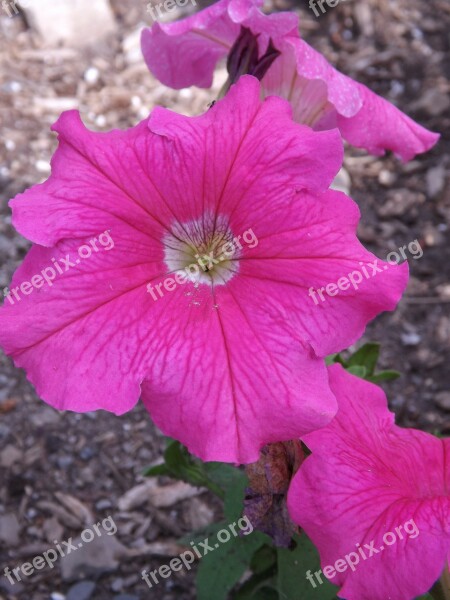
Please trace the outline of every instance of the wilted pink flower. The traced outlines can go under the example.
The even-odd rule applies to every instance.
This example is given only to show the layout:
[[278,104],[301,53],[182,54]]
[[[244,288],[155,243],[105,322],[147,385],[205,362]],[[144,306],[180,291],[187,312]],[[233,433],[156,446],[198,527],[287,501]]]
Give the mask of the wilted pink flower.
[[262,0],[220,0],[210,7],[181,21],[167,24],[156,23],[142,32],[142,50],[149,69],[164,84],[176,89],[192,86],[209,87],[212,82],[213,72],[218,60],[228,55],[243,25],[257,35],[261,55],[266,51],[270,39],[281,53],[262,80],[264,96],[278,95],[286,99],[292,104],[295,120],[319,130],[338,127],[344,139],[377,155],[381,155],[388,149],[406,161],[430,149],[440,137],[418,125],[393,105],[364,86],[334,69],[325,58],[299,37],[298,17],[292,13],[278,13],[266,16],[257,8],[262,4]]
[[[53,159],[51,179],[11,201],[15,227],[36,244],[13,279],[13,290],[51,263],[51,257],[76,255],[77,248],[99,232],[108,231],[115,245],[110,251],[93,254],[53,282],[11,304],[7,300],[0,314],[0,343],[19,367],[25,368],[39,395],[54,407],[82,412],[101,408],[120,414],[130,409],[141,396],[158,427],[205,460],[256,462],[259,448],[269,442],[292,439],[328,423],[337,410],[321,357],[351,345],[362,333],[367,322],[383,310],[394,309],[407,282],[407,266],[394,267],[318,306],[308,296],[308,288],[324,286],[351,271],[378,261],[358,243],[355,232],[360,213],[355,203],[340,192],[326,191],[342,163],[342,144],[337,131],[317,133],[292,121],[288,103],[276,97],[260,101],[260,85],[256,79],[247,75],[216,105],[203,116],[190,118],[157,108],[147,120],[131,130],[96,134],[85,129],[76,112],[65,113],[54,127],[61,143]],[[185,273],[201,260],[205,268],[189,279]]]
[[384,392],[378,387],[347,373],[339,364],[329,369],[331,387],[338,401],[339,408],[336,418],[326,427],[302,438],[312,453],[292,481],[287,502],[291,516],[305,531],[320,551],[322,568],[330,581],[342,587],[339,596],[348,600],[411,600],[427,592],[440,577],[450,551],[450,440],[437,438],[421,431],[395,426],[393,414],[389,412]]

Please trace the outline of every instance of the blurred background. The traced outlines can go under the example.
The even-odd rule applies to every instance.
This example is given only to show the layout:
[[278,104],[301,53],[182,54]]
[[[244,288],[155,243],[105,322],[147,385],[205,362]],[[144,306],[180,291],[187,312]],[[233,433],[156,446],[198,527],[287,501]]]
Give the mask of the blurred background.
[[[157,568],[181,552],[177,539],[220,518],[220,507],[208,493],[168,480],[145,482],[141,471],[159,460],[164,443],[141,405],[121,418],[101,412],[84,415],[57,412],[39,401],[23,374],[0,354],[0,600],[137,600],[150,597],[165,600],[195,598],[193,572],[180,571],[150,590],[141,578],[141,569]],[[371,87],[425,126],[442,134],[441,143],[431,152],[406,165],[391,157],[376,158],[348,147],[341,181],[362,208],[361,241],[380,258],[418,239],[424,254],[418,261],[410,257],[411,283],[397,311],[385,315],[369,326],[363,341],[381,342],[381,367],[400,370],[402,378],[385,386],[400,423],[438,433],[450,434],[450,233],[450,2],[446,0],[343,0],[318,20],[305,1],[273,0],[265,5],[268,10],[295,9],[301,16],[301,34],[341,70]],[[143,64],[139,44],[140,30],[153,22],[147,3],[136,0],[24,0],[23,7],[4,1],[0,9],[0,289],[5,288],[30,245],[12,229],[8,200],[24,189],[47,178],[57,138],[48,129],[63,110],[77,108],[87,126],[98,131],[133,126],[158,104],[186,114],[200,114],[217,94],[226,72],[222,66],[212,90],[169,90],[154,79]],[[99,521],[111,515],[119,529],[116,536],[101,536],[70,557],[11,586],[3,573],[4,566],[17,567],[53,546],[53,541],[76,538],[88,523]],[[166,21],[182,17],[207,4],[198,0],[157,18]]]

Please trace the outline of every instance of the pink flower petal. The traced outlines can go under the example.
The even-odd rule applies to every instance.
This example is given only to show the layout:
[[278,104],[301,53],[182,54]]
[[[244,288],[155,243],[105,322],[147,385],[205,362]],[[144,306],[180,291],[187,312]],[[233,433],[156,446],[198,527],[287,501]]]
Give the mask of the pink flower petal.
[[427,592],[443,571],[450,545],[450,443],[419,431],[399,428],[394,423],[394,417],[388,410],[385,395],[381,389],[349,374],[338,364],[329,368],[331,387],[338,400],[339,412],[330,425],[302,438],[312,452],[292,482],[288,502],[291,516],[305,531],[320,550],[322,568],[334,565],[336,574],[330,580],[341,587],[339,595],[347,600],[411,600]]
[[[45,271],[49,284],[41,282],[28,296],[18,290],[19,300],[11,293],[12,304],[7,298],[0,312],[0,342],[5,351],[12,356],[16,365],[25,369],[39,396],[57,409],[81,412],[102,409],[121,414],[131,409],[139,399],[140,383],[148,371],[148,343],[145,338],[149,335],[148,315],[154,302],[146,291],[146,283],[161,274],[155,250],[145,236],[123,224],[115,223],[109,231],[115,247],[108,251],[104,249],[75,265],[67,273],[61,259],[69,255],[70,261],[76,263],[79,247],[92,238],[64,241],[51,248],[33,247],[16,273],[10,286],[11,291]],[[62,274],[57,273],[54,259],[63,270]]]
[[[126,131],[113,131],[109,133],[96,133],[86,130],[77,111],[68,111],[62,115],[52,128],[59,134],[59,147],[52,160],[52,175],[47,181],[16,196],[10,203],[13,213],[13,224],[20,233],[32,241],[44,246],[51,246],[66,238],[81,238],[94,235],[110,227],[121,227],[125,224],[138,233],[156,229],[159,237],[164,230],[160,217],[162,212],[168,220],[173,214],[170,207],[158,201],[159,195],[151,174],[157,164],[162,152],[162,140],[157,136],[149,136],[147,120]],[[148,157],[149,147],[153,149],[154,155]]]
[[344,138],[355,146],[364,148],[374,155],[382,155],[388,149],[405,161],[411,160],[418,154],[424,153],[433,147],[439,139],[439,135],[428,130],[418,124],[385,99],[375,94],[365,86],[355,82],[354,85],[358,87],[363,104],[361,109],[355,116],[348,118],[341,113],[338,117],[338,126]]
[[206,88],[212,85],[214,69],[219,59],[225,57],[228,53],[239,32],[240,26],[231,20],[227,10],[228,0],[223,0],[182,21],[166,24],[155,23],[151,29],[143,29],[141,41],[143,55],[149,69],[159,81],[175,89],[179,89],[193,85]]
[[[281,197],[280,183],[273,170],[282,173],[283,185],[289,184],[287,190],[307,188],[311,190],[326,191],[342,165],[343,155],[342,141],[337,131],[313,132],[310,128],[293,123],[290,105],[280,98],[270,97],[261,105],[260,96],[260,84],[254,77],[244,76],[230,91],[219,107],[215,106],[200,117],[186,117],[158,107],[153,112],[149,121],[150,131],[172,140],[175,147],[180,147],[180,129],[183,133],[183,165],[179,164],[177,173],[180,183],[180,202],[186,202],[185,188],[193,183],[200,185],[206,177],[212,193],[221,196],[221,209],[235,210],[236,201],[240,202],[243,197],[255,208],[266,210],[265,198],[270,189]],[[205,137],[208,155],[204,157],[209,168],[206,172],[199,153],[199,131]],[[184,219],[192,218],[193,214],[188,203]],[[239,121],[233,116],[239,104]],[[227,112],[227,119],[219,118],[217,114]],[[168,190],[174,185],[170,178],[167,182]],[[200,190],[195,190],[195,194],[201,194]],[[198,176],[192,177],[193,171]]]
[[409,160],[433,147],[439,139],[439,135],[429,131],[416,123],[388,101],[372,92],[365,86],[344,75],[332,67],[323,56],[302,40],[295,36],[286,36],[282,56],[275,61],[263,80],[265,95],[275,94],[287,99],[293,106],[294,119],[320,130],[338,127],[343,138],[355,146],[363,148],[376,155],[382,155],[389,149],[405,161]]
[[[298,193],[283,211],[273,211],[270,224],[264,219],[264,209],[254,211],[252,217],[253,227],[260,241],[257,248],[242,263],[240,275],[252,279],[253,294],[260,289],[262,295],[268,284],[272,285],[275,298],[283,298],[283,312],[276,317],[288,321],[285,326],[309,342],[317,355],[323,357],[346,348],[354,343],[363,335],[367,323],[382,311],[393,310],[397,305],[408,282],[408,263],[398,266],[381,261],[363,247],[357,239],[356,230],[360,215],[357,204],[341,192],[329,191],[323,194],[311,194],[305,190]],[[330,296],[325,289],[331,284],[335,286],[328,289],[334,294]]]
[[[295,438],[299,430],[309,431],[327,424],[335,414],[337,404],[329,389],[323,361],[318,360],[308,344],[294,335],[275,314],[283,311],[280,302],[272,301],[274,314],[267,314],[268,301],[259,289],[255,290],[252,281],[235,277],[225,286],[219,286],[212,291],[192,290],[187,298],[184,291],[174,292],[180,297],[161,302],[159,326],[153,334],[159,337],[160,352],[156,346],[152,375],[143,382],[142,398],[155,422],[166,434],[183,441],[190,451],[203,459],[245,463],[255,462],[259,456],[259,449],[267,443]],[[171,344],[162,342],[163,335]],[[247,304],[253,292],[252,303]]]
[[[80,411],[102,408],[121,414],[135,404],[140,394],[162,431],[179,439],[203,459],[252,463],[265,443],[295,438],[330,422],[336,407],[322,359],[325,353],[337,351],[355,339],[370,318],[396,304],[406,283],[406,267],[392,268],[328,303],[326,309],[315,305],[307,290],[375,259],[356,240],[355,229],[359,214],[354,202],[337,192],[324,192],[341,166],[342,146],[338,131],[317,133],[292,121],[289,104],[278,98],[260,101],[260,84],[252,77],[243,77],[227,96],[201,117],[188,118],[160,109],[134,129],[100,134],[87,131],[75,112],[65,113],[56,125],[60,144],[53,160],[51,179],[12,200],[14,225],[36,244],[13,279],[13,290],[68,255],[76,264],[50,282],[0,309],[0,344],[27,373],[41,397],[55,407]],[[233,241],[236,256],[170,289],[161,286],[215,244]],[[78,247],[107,231],[115,244],[77,262]]]
[[[280,95],[290,101],[296,111],[296,99],[305,104],[306,100],[302,97],[304,93],[308,94],[309,87],[306,92],[303,91],[307,85],[320,84],[325,88],[327,100],[339,114],[352,117],[362,108],[362,100],[357,85],[352,79],[341,73],[329,64],[325,57],[297,36],[285,36],[283,52],[290,57],[286,65],[279,67],[276,60],[270,70],[276,71],[281,68],[283,72],[282,76],[278,75],[278,79],[280,83],[284,82],[283,94],[279,94],[274,85],[269,83],[270,79],[274,74],[269,71],[264,82],[265,89],[267,79],[273,93]],[[310,96],[309,100],[314,104],[314,98]]]

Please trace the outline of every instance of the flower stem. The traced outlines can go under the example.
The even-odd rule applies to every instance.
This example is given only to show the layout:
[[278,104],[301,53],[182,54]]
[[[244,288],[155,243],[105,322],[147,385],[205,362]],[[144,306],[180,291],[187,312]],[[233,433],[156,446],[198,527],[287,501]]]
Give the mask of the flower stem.
[[216,101],[217,101],[225,97],[225,96],[228,92],[232,84],[230,77],[228,77],[226,81],[223,85],[217,97]]
[[441,578],[435,585],[430,592],[430,594],[434,600],[450,600],[450,574],[449,570],[446,566],[443,573]]

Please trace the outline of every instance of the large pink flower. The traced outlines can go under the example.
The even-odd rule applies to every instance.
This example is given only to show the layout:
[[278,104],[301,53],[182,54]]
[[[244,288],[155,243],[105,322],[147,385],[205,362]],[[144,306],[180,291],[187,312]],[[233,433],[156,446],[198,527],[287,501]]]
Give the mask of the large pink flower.
[[437,438],[422,431],[403,429],[394,424],[394,415],[389,412],[385,395],[380,388],[348,374],[339,364],[329,368],[331,387],[337,397],[339,409],[336,417],[329,426],[302,438],[312,452],[292,482],[288,502],[291,516],[306,532],[319,549],[324,572],[332,582],[342,587],[339,595],[347,600],[411,600],[427,592],[442,573],[450,550],[450,440]]
[[[13,304],[7,300],[0,314],[0,343],[26,372],[42,398],[59,409],[86,411],[102,408],[122,414],[135,404],[140,394],[158,426],[205,460],[254,462],[262,444],[294,438],[329,423],[337,408],[321,357],[353,344],[375,314],[395,307],[407,282],[407,266],[384,266],[375,278],[317,305],[308,294],[309,287],[318,288],[378,261],[358,243],[355,232],[360,213],[355,203],[343,194],[326,190],[342,164],[342,144],[337,131],[317,133],[292,121],[288,103],[276,97],[260,101],[260,84],[248,75],[232,88],[228,96],[201,117],[190,118],[157,108],[150,118],[131,130],[98,134],[85,130],[76,112],[65,113],[55,125],[61,143],[53,159],[51,179],[11,201],[16,229],[36,244],[13,279],[12,290],[67,254],[73,263],[79,247],[101,232],[108,232],[115,246],[78,262],[51,283],[29,292]],[[182,275],[191,264],[198,267],[191,280]],[[198,269],[199,256],[206,270]]]
[[161,82],[176,89],[190,86],[209,87],[212,82],[213,72],[218,60],[228,55],[243,26],[249,28],[258,38],[261,56],[267,48],[270,38],[281,53],[262,80],[264,95],[278,95],[290,101],[296,121],[320,129],[339,128],[341,135],[353,145],[364,148],[377,156],[389,149],[406,161],[430,149],[440,137],[420,126],[387,101],[333,68],[323,57],[298,36],[298,17],[292,13],[279,13],[266,16],[257,8],[262,4],[262,0],[221,0],[210,7],[182,21],[166,24],[156,23],[142,33],[142,50],[148,67]]

